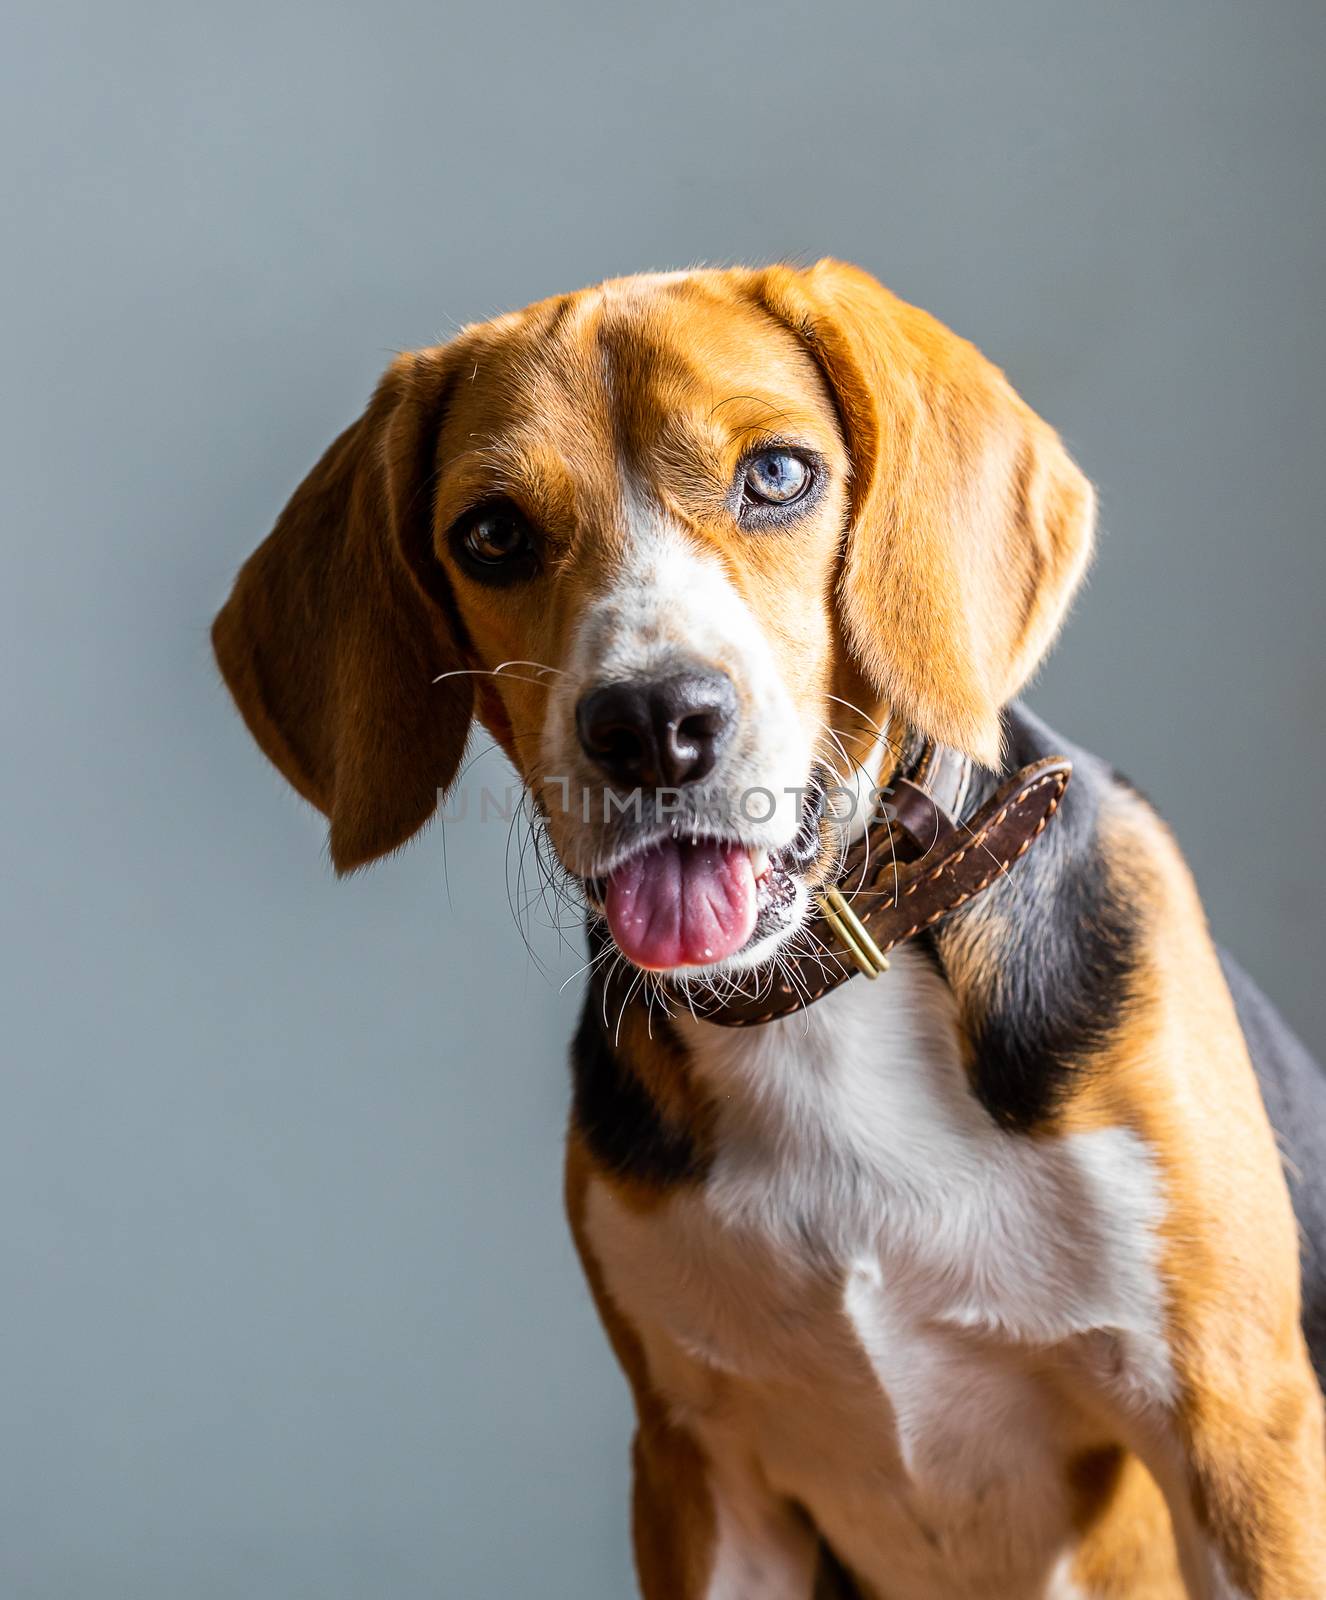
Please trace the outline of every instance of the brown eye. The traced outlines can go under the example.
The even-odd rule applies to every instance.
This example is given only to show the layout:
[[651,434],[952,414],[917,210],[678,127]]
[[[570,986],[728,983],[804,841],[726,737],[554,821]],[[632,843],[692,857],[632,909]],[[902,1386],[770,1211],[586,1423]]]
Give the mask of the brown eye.
[[505,585],[520,582],[535,575],[539,566],[538,544],[531,527],[517,507],[501,499],[476,507],[452,528],[450,539],[453,552],[475,580],[490,585]]
[[474,561],[488,565],[500,565],[529,554],[532,550],[530,530],[514,508],[498,507],[479,512],[469,523],[462,538],[464,550]]
[[777,506],[788,505],[801,498],[810,486],[812,475],[809,464],[799,455],[787,449],[772,448],[763,451],[747,463],[742,484],[743,497],[749,504]]

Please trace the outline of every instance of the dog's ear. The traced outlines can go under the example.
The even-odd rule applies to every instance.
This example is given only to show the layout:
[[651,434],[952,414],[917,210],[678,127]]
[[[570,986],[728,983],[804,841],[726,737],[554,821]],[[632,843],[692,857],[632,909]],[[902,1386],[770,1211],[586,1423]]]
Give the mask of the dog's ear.
[[827,259],[805,272],[779,267],[758,274],[755,291],[767,308],[801,337],[821,367],[838,407],[852,465],[852,523],[842,571],[840,600],[849,643],[879,692],[915,726],[993,766],[1000,756],[1000,708],[1016,694],[1048,648],[1091,553],[1095,495],[1057,436],[1015,393],[1002,373],[970,345],[925,313],[898,300],[865,272]]
[[270,535],[244,565],[212,631],[214,647],[224,679],[258,744],[295,788],[329,817],[330,854],[338,872],[348,872],[404,843],[432,815],[463,754],[472,710],[471,678],[459,675],[435,684],[437,676],[461,665],[456,625],[444,579],[432,553],[431,519],[438,433],[449,380],[446,353],[440,349],[398,358],[382,379],[363,416],[335,441],[296,491]]

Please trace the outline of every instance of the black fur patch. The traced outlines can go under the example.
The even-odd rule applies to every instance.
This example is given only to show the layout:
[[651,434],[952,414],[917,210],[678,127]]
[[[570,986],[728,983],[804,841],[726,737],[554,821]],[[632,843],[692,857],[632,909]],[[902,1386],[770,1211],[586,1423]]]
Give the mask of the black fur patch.
[[668,1121],[608,1034],[602,1018],[602,994],[597,985],[589,986],[571,1052],[573,1084],[572,1120],[596,1161],[612,1174],[662,1188],[700,1176],[703,1164],[686,1130]]
[[845,1567],[839,1562],[827,1543],[821,1539],[813,1600],[864,1600],[864,1597]]
[[[1015,710],[1009,717],[1010,766],[1016,767],[1051,753],[1068,753],[1074,758],[1074,774],[1054,822],[1009,877],[974,904],[971,913],[940,929],[934,943],[942,962],[949,939],[964,940],[966,963],[978,948],[980,969],[992,975],[979,994],[960,998],[973,1051],[972,1088],[996,1123],[1013,1130],[1028,1131],[1052,1113],[1096,1051],[1110,1038],[1128,1002],[1129,988],[1139,957],[1140,916],[1113,878],[1099,838],[1099,807],[1112,779],[1097,763],[1062,744],[1026,714]],[[985,912],[998,914],[985,927]]]

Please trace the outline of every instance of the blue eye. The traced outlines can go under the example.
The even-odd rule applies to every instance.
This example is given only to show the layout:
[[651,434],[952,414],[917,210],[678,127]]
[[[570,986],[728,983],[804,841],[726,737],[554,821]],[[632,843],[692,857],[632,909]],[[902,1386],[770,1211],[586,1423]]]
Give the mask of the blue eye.
[[810,486],[812,475],[809,465],[802,457],[786,449],[772,448],[762,452],[750,460],[745,469],[742,486],[744,499],[750,504],[778,506],[787,505],[802,497]]

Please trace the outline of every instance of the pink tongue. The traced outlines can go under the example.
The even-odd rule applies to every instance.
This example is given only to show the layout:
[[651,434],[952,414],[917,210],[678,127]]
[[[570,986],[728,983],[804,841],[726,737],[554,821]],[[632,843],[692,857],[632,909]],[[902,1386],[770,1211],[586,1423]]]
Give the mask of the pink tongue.
[[736,845],[671,841],[625,862],[609,877],[605,905],[607,919],[616,944],[638,966],[657,970],[710,964],[734,954],[748,942],[756,921],[756,887],[748,852]]

